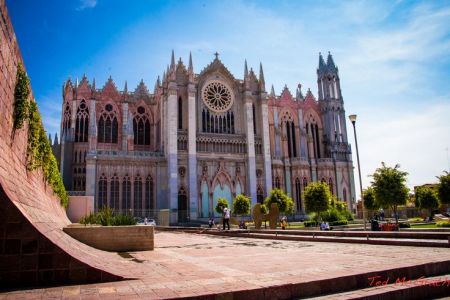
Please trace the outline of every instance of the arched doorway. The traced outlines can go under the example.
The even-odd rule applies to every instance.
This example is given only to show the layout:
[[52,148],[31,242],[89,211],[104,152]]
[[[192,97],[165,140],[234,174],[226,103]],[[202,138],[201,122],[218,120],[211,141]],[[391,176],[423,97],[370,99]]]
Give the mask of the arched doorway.
[[208,185],[206,181],[202,181],[201,188],[201,207],[202,217],[204,218],[209,217],[209,194]]
[[212,209],[215,216],[216,215],[217,217],[217,213],[215,210],[216,205],[217,207],[218,200],[219,198],[223,198],[227,200],[229,205],[230,209],[232,209],[232,195],[230,187],[228,184],[224,184],[222,188],[220,184],[217,184],[214,189],[213,194],[213,205]]
[[187,195],[185,190],[184,187],[181,187],[178,194],[178,222],[182,223],[188,221],[188,206]]

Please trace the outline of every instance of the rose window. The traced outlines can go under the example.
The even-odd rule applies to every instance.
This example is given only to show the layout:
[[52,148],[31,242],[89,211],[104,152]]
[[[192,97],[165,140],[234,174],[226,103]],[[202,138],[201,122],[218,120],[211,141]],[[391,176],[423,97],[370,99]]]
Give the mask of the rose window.
[[212,81],[206,85],[203,89],[202,94],[202,98],[206,106],[211,110],[215,112],[224,112],[228,110],[232,106],[233,102],[233,95],[230,89],[224,84],[218,81]]

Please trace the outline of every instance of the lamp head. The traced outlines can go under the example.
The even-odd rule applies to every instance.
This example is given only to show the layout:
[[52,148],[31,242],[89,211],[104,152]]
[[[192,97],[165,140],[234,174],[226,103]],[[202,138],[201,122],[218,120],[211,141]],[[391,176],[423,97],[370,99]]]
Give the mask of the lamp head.
[[349,117],[350,121],[354,124],[356,121],[357,115],[355,114],[351,115],[349,115]]

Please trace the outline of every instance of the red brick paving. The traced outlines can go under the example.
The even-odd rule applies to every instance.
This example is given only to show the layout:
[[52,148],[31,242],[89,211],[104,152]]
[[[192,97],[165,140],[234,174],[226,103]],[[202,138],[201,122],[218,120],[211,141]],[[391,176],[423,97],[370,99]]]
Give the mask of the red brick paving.
[[[311,282],[308,289],[319,291],[327,287],[316,281],[371,272],[376,273],[387,269],[407,267],[433,262],[450,262],[450,250],[441,248],[432,248],[406,247],[310,242],[261,240],[244,238],[232,238],[173,232],[157,232],[155,238],[155,250],[130,253],[138,262],[123,258],[117,254],[103,252],[111,265],[128,265],[125,274],[122,268],[117,268],[117,274],[138,279],[115,282],[84,285],[66,286],[0,293],[0,299],[5,296],[10,297],[48,297],[81,299],[118,298],[131,299],[131,297],[151,299],[204,296],[210,294],[239,291],[257,290],[261,297],[288,298],[290,294],[282,294],[289,290],[284,287],[270,289],[271,294],[260,288],[280,285],[306,283]],[[346,284],[352,280],[346,278],[334,280],[336,285]],[[325,285],[333,284],[333,281],[323,281]],[[250,297],[258,294],[244,294]],[[368,278],[365,284],[369,287]]]

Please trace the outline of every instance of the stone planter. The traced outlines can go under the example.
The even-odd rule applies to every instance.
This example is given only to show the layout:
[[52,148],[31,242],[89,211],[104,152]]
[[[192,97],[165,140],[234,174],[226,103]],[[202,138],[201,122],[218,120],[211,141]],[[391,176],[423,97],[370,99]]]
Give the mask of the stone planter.
[[63,231],[75,239],[92,247],[103,250],[114,252],[143,251],[154,249],[154,227],[152,226],[139,225],[133,226],[97,226],[71,225],[62,229]]

